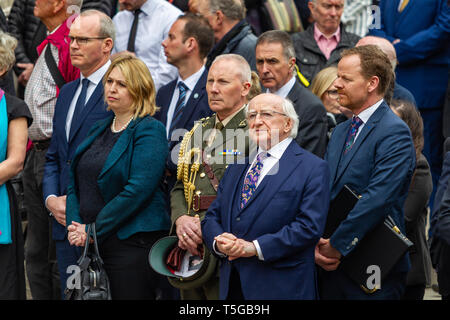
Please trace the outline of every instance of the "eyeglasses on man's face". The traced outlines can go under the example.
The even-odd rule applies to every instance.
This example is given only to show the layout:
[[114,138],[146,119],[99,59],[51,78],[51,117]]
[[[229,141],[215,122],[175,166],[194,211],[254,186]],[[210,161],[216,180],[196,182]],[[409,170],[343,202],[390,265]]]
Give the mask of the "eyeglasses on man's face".
[[67,36],[67,37],[71,44],[76,41],[78,44],[79,45],[85,45],[91,41],[94,40],[102,40],[108,38],[106,37],[79,37],[69,36],[71,35]]
[[246,117],[249,122],[252,122],[256,120],[257,115],[259,115],[262,120],[269,121],[273,119],[276,115],[277,114],[284,116],[288,116],[284,113],[272,110],[262,110],[258,112],[254,111],[252,111],[248,112]]

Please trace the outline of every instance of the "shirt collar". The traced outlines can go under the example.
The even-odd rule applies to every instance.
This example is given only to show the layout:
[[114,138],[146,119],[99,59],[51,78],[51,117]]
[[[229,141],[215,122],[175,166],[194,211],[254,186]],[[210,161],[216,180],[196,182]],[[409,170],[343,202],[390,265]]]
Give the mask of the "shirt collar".
[[47,36],[53,34],[60,28],[61,24],[59,24],[56,28],[52,29],[54,30],[50,32],[50,30],[49,32],[47,28]]
[[[288,137],[278,143],[269,150],[267,150],[271,157],[273,157],[279,160],[280,160],[285,151],[293,139],[290,137]],[[258,150],[257,154],[258,154],[262,152],[267,152],[258,146]]]
[[331,40],[334,36],[338,44],[340,41],[340,24],[338,27],[335,33],[334,32],[331,36],[327,37],[319,30],[316,23],[314,23],[314,37],[317,43],[322,37],[327,40]]
[[383,99],[380,100],[370,107],[364,110],[360,113],[357,116],[362,120],[364,124],[367,123],[372,114],[376,111],[383,101]]
[[223,120],[221,121],[218,118],[216,113],[215,119],[215,123],[216,125],[219,121],[223,123],[224,128],[230,121],[234,116],[247,106],[247,104],[245,104],[234,113]]
[[194,91],[192,90],[196,87],[195,86],[202,75],[205,69],[205,66],[202,66],[199,70],[184,80],[179,76],[178,75],[177,86],[180,81],[181,81],[188,87],[189,91]]
[[[295,82],[296,80],[294,75],[292,75],[291,79],[278,90],[274,93],[274,94],[284,98],[286,98],[289,93],[295,84]],[[270,91],[271,90],[267,89],[267,93],[270,93]]]
[[[96,87],[100,81],[102,81],[103,78],[111,63],[111,62],[108,58],[108,60],[103,66],[98,69],[93,73],[89,76],[87,78],[90,82],[92,82]],[[82,80],[86,78],[80,73],[80,82],[81,84]]]
[[147,16],[151,14],[151,12],[155,10],[156,8],[156,2],[152,0],[147,0],[147,1],[143,3],[143,4],[140,8],[141,11]]

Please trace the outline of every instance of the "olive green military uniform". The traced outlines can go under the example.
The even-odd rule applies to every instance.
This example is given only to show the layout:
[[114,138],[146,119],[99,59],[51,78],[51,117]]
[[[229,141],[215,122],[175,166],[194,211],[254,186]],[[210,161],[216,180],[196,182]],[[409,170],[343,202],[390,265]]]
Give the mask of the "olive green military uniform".
[[[249,143],[248,136],[243,140],[235,136],[236,132],[240,131],[243,137],[248,128],[245,118],[245,112],[243,108],[220,130],[220,134],[212,136],[214,140],[208,142],[208,137],[211,138],[210,134],[216,125],[216,116],[204,119],[191,132],[190,141],[185,140],[187,144],[185,149],[188,153],[195,150],[203,153],[203,159],[211,168],[217,182],[222,178],[229,163],[244,163],[245,158],[248,154]],[[176,234],[175,222],[179,217],[188,213],[192,216],[199,215],[200,219],[204,219],[207,209],[204,203],[209,204],[216,194],[217,186],[213,187],[214,182],[211,182],[211,173],[208,174],[208,168],[199,160],[199,168],[195,177],[192,203],[189,211],[187,202],[186,187],[188,181],[187,172],[192,180],[191,172],[192,164],[198,158],[194,155],[189,165],[185,166],[186,177],[177,181],[171,193],[171,213],[172,225],[171,234]],[[219,296],[219,277],[217,259],[204,247],[205,251],[204,261],[208,266],[199,271],[201,275],[192,280],[182,281],[172,278],[168,280],[172,285],[180,289],[182,299],[217,300]],[[227,133],[227,129],[232,129],[235,134]],[[178,167],[179,173],[181,168],[179,159]],[[203,201],[206,197],[208,201]]]

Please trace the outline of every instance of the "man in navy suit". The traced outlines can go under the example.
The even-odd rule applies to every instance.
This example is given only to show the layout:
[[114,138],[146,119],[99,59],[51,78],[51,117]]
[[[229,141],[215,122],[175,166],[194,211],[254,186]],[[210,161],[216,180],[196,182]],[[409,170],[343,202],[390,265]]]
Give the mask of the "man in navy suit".
[[244,164],[230,165],[220,183],[216,200],[210,206],[202,223],[202,229],[204,240],[210,250],[221,258],[220,269],[220,299],[317,299],[316,274],[314,259],[314,248],[324,229],[329,200],[329,172],[326,162],[300,147],[295,141],[299,120],[291,101],[270,93],[260,95],[251,100],[246,116],[251,140],[258,145],[257,154]]
[[166,39],[162,43],[168,63],[174,65],[178,70],[178,78],[159,89],[156,98],[156,104],[162,109],[154,116],[165,125],[169,142],[169,157],[167,163],[166,180],[168,184],[168,191],[171,190],[176,181],[176,160],[178,156],[178,150],[176,146],[183,136],[185,132],[193,127],[196,120],[210,116],[212,112],[208,104],[206,89],[207,70],[204,65],[204,59],[212,47],[214,40],[214,33],[205,19],[190,13],[178,18],[172,26]]
[[44,171],[43,188],[44,198],[46,206],[53,216],[53,236],[56,246],[56,252],[61,282],[61,290],[65,289],[68,276],[67,271],[68,266],[76,264],[79,256],[79,249],[70,246],[66,236],[66,218],[65,214],[66,206],[66,195],[71,161],[78,146],[85,138],[89,130],[95,122],[108,116],[110,112],[107,112],[103,97],[103,88],[102,79],[110,64],[110,53],[112,49],[115,35],[112,20],[104,13],[94,10],[84,11],[74,22],[69,31],[71,61],[74,66],[80,69],[80,79],[73,81],[62,87],[56,104],[53,122],[53,133],[49,149],[46,155],[46,162]]
[[266,92],[274,93],[280,96],[291,100],[299,117],[298,133],[296,139],[297,143],[303,148],[322,158],[325,154],[328,140],[327,132],[328,128],[328,124],[326,110],[320,99],[309,90],[299,83],[295,74],[295,65],[296,61],[294,45],[288,33],[280,30],[270,30],[259,36],[256,47],[256,65],[262,84],[267,90]]
[[380,284],[382,288],[372,293],[366,293],[339,268],[340,260],[357,248],[360,241],[389,215],[394,219],[400,230],[405,233],[403,207],[415,166],[415,152],[410,132],[406,124],[390,110],[383,98],[393,78],[393,72],[388,57],[377,46],[367,45],[345,50],[338,65],[338,77],[334,83],[339,93],[339,103],[352,111],[353,117],[335,128],[329,142],[325,159],[329,162],[331,199],[335,198],[345,184],[361,197],[328,240],[321,238],[316,247],[316,262],[320,267],[321,299],[400,299],[406,284],[406,276],[409,269],[409,260],[407,254],[402,257]]

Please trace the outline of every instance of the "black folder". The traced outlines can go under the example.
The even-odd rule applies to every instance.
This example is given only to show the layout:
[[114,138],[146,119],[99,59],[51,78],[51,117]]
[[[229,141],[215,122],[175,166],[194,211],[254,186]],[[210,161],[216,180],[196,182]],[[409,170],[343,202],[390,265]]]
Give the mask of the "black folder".
[[[389,215],[385,220],[366,235],[360,242],[355,249],[342,259],[339,267],[367,293],[373,293],[383,285],[383,281],[394,266],[413,244],[409,239],[404,236],[395,224],[392,218]],[[375,272],[379,272],[379,281],[378,285],[371,276],[375,274]]]
[[353,208],[360,197],[346,185],[344,186],[335,198],[330,202],[329,211],[327,217],[325,229],[322,237],[326,239],[330,238],[342,221],[345,220],[348,214]]
[[[367,234],[348,255],[342,258],[339,267],[342,270],[366,292],[371,293],[375,292],[380,287],[374,286],[372,282],[368,281],[375,269],[372,268],[379,268],[380,276],[380,285],[392,268],[406,252],[409,247],[413,245],[411,241],[404,236],[395,224],[394,220],[388,215],[386,219]],[[346,185],[345,185],[333,201],[331,201],[324,233],[322,238],[330,238],[340,224],[347,216],[361,197],[358,195]]]

